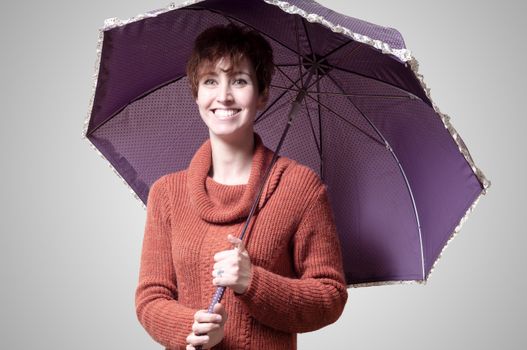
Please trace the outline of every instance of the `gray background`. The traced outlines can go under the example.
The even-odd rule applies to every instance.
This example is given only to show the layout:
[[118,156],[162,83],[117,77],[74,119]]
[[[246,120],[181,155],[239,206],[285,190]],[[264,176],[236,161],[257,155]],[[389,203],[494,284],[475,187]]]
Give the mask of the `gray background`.
[[[127,18],[169,4],[162,1],[26,1],[3,4],[1,27],[1,97],[0,139],[2,192],[0,230],[0,349],[160,349],[136,320],[134,301],[143,231],[146,213],[121,181],[80,136],[91,96],[98,29],[107,17]],[[524,316],[526,312],[523,250],[527,241],[523,222],[525,218],[525,146],[523,137],[525,126],[525,36],[524,15],[527,9],[525,1],[505,1],[485,3],[478,1],[338,1],[320,0],[322,4],[342,13],[399,30],[416,58],[436,104],[447,114],[469,148],[476,163],[493,183],[488,195],[483,197],[440,261],[426,286],[412,285],[352,289],[344,314],[336,323],[316,332],[299,335],[299,349],[350,348],[383,349],[394,346],[410,349],[476,348],[483,349],[523,349],[527,346]]]

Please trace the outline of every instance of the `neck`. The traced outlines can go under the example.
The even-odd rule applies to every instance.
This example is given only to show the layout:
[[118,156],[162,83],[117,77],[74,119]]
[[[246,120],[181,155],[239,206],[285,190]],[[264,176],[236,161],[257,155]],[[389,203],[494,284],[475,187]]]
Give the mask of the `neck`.
[[209,174],[213,180],[219,183],[229,185],[247,184],[250,176],[254,147],[254,136],[252,132],[246,134],[242,137],[232,141],[221,138],[210,134],[212,157],[212,165]]

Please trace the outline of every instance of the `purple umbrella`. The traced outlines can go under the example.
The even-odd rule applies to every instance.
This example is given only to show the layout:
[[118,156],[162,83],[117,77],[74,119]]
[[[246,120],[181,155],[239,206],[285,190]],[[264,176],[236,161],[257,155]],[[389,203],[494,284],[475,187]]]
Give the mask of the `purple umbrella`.
[[[202,123],[185,75],[185,68],[195,37],[207,27],[230,22],[258,30],[273,46],[276,68],[267,108],[256,117],[255,129],[267,146],[310,167],[319,174],[327,186],[341,242],[348,286],[425,281],[449,239],[456,233],[490,183],[476,166],[460,136],[432,101],[415,59],[406,48],[402,37],[398,31],[336,13],[312,1],[208,0],[169,6],[125,21],[110,18],[101,29],[93,97],[83,134],[132,190],[137,198],[146,203],[150,186],[164,174],[185,169],[197,149],[208,137],[206,126]],[[289,118],[294,118],[286,137],[284,130]]]

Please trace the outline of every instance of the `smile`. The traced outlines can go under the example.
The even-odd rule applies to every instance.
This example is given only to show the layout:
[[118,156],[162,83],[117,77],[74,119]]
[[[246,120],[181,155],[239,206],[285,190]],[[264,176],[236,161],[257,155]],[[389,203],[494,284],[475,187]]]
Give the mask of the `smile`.
[[229,119],[236,115],[237,113],[241,111],[241,109],[221,109],[217,108],[219,109],[212,109],[212,111],[217,118],[222,119]]

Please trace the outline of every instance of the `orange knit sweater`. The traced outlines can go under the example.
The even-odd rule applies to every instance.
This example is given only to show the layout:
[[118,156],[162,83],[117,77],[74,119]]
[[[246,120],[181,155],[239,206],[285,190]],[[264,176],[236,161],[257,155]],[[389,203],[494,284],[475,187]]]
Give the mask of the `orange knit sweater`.
[[[253,266],[251,279],[246,293],[238,294],[227,288],[222,301],[228,315],[224,339],[212,349],[296,349],[296,333],[317,330],[336,321],[342,312],[348,297],[342,265],[340,246],[325,186],[312,170],[286,157],[279,157],[264,189],[252,227],[244,239]],[[153,184],[149,193],[139,280],[136,292],[136,310],[139,321],[154,340],[170,349],[185,349],[186,338],[191,331],[194,313],[199,309],[207,309],[216,287],[212,285],[213,256],[216,252],[232,248],[227,239],[228,233],[239,235],[273,152],[263,145],[261,138],[255,133],[255,147],[249,181],[244,185],[224,185],[216,182],[207,175],[211,165],[211,148],[209,139],[200,147],[186,170],[165,175]]]

